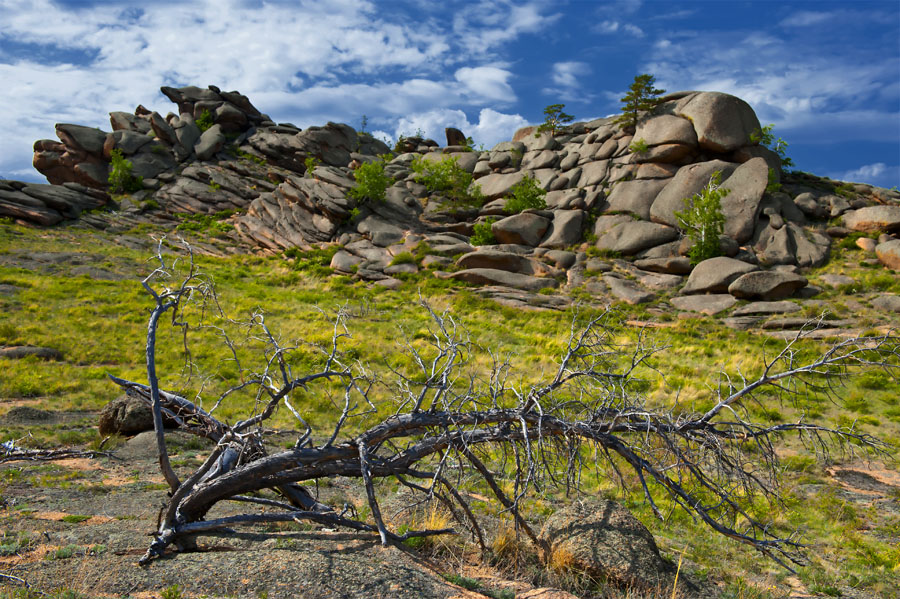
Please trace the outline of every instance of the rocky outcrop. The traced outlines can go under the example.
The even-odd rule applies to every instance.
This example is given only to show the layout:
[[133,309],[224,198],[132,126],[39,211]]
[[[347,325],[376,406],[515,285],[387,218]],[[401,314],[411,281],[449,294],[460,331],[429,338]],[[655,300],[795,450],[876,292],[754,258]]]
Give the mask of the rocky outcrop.
[[88,188],[76,183],[68,183],[61,185],[38,184],[4,180],[0,180],[0,216],[44,226],[54,225],[64,220],[78,218],[83,211],[92,210],[108,205],[110,198],[105,192]]
[[[139,105],[134,113],[110,113],[111,132],[63,123],[56,128],[60,141],[41,140],[35,144],[35,164],[55,185],[40,186],[0,181],[0,215],[45,226],[78,217],[82,211],[113,204],[103,192],[113,151],[122,152],[145,188],[122,201],[126,214],[152,209],[170,220],[186,214],[227,215],[233,241],[272,251],[340,244],[330,263],[334,270],[391,288],[401,284],[402,276],[430,269],[459,269],[438,275],[486,286],[499,301],[518,306],[527,295],[562,284],[565,291],[581,287],[600,301],[646,302],[674,290],[673,305],[683,310],[711,314],[730,308],[733,298],[765,299],[800,292],[802,276],[789,271],[823,265],[828,259],[833,237],[857,231],[888,237],[858,240],[887,267],[896,268],[896,247],[890,235],[900,230],[900,193],[858,185],[851,188],[803,174],[782,175],[778,155],[752,141],[760,125],[750,106],[738,98],[717,92],[680,92],[664,97],[655,109],[643,115],[632,134],[608,118],[572,124],[552,134],[527,128],[487,151],[471,151],[463,132],[447,128],[448,146],[416,136],[399,139],[383,171],[391,179],[384,202],[361,201],[348,196],[355,183],[354,169],[390,151],[384,143],[339,122],[302,130],[289,123],[275,123],[238,93],[191,86],[161,90],[178,108],[164,117]],[[725,255],[692,267],[686,256],[691,246],[676,216],[718,171],[725,194],[721,206],[725,221],[720,246]],[[485,202],[463,205],[425,187],[411,167],[415,159],[433,163],[449,158],[473,178]],[[507,206],[515,184],[528,177],[546,191],[546,208],[510,215]],[[471,239],[477,223],[490,219],[496,245],[476,251]],[[608,253],[612,263],[589,257],[588,252]],[[393,258],[404,252],[417,256],[394,265]],[[841,216],[844,228],[827,222]],[[558,307],[547,300],[541,307]]]
[[[165,118],[140,106],[131,114],[120,112],[110,113],[111,132],[69,124],[57,124],[56,131],[60,141],[42,140],[35,143],[34,166],[53,184],[72,182],[99,189],[106,189],[109,172],[109,160],[112,150],[118,150],[133,163],[134,173],[149,179],[174,168],[177,163],[192,158],[208,160],[224,145],[226,133],[238,133],[270,121],[251,105],[248,99],[237,92],[222,92],[214,86],[205,89],[190,86],[183,88],[162,87],[160,91],[178,105],[179,115],[171,114]],[[199,118],[207,129],[202,132],[197,123]]]

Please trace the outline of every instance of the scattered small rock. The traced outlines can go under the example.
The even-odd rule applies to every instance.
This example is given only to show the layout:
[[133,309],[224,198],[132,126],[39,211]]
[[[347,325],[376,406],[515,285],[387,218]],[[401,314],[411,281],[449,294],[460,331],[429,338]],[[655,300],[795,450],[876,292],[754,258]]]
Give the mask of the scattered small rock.
[[32,346],[9,346],[0,348],[0,358],[20,359],[32,356],[42,359],[59,361],[63,359],[63,353],[58,350],[52,348]]
[[52,419],[52,413],[47,411],[38,409],[30,406],[17,406],[10,409],[3,417],[4,422],[8,424],[28,424],[46,422]]
[[673,297],[670,301],[672,305],[681,310],[703,313],[709,315],[714,315],[731,307],[738,302],[731,294],[709,294],[707,295],[699,295],[681,296]]
[[855,279],[846,275],[834,274],[825,274],[820,277],[821,281],[832,288],[836,288],[855,283]]
[[754,302],[736,309],[732,312],[732,316],[762,315],[773,314],[793,313],[802,310],[799,305],[790,301],[772,301],[764,302]]
[[123,395],[112,400],[104,406],[100,413],[98,425],[100,435],[105,436],[113,434],[132,435],[146,431],[153,430],[153,419],[151,407],[142,400]]
[[877,245],[878,245],[874,239],[866,237],[861,237],[856,240],[856,246],[868,253],[874,253]]

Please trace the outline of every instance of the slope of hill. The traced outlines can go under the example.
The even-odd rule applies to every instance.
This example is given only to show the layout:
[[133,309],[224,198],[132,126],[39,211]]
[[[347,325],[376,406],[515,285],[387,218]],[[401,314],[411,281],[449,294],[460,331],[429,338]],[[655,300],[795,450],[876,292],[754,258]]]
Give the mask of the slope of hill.
[[[240,313],[259,309],[284,338],[326,343],[333,329],[318,309],[344,303],[354,317],[349,351],[366,362],[404,368],[403,347],[390,342],[400,325],[413,345],[423,337],[428,318],[416,305],[417,296],[453,310],[476,344],[509,351],[525,382],[553,369],[553,355],[564,349],[573,313],[590,316],[613,305],[622,335],[649,333],[671,347],[640,372],[642,392],[652,408],[708,410],[718,370],[755,375],[771,352],[818,318],[815,330],[798,343],[798,355],[819,351],[842,339],[887,334],[900,314],[900,240],[900,193],[781,171],[781,157],[750,139],[761,128],[750,106],[735,97],[709,92],[672,93],[630,133],[607,120],[573,124],[549,135],[526,129],[487,152],[464,146],[465,137],[451,131],[448,147],[420,138],[402,139],[389,158],[386,144],[338,123],[305,130],[273,122],[236,91],[163,88],[180,112],[165,117],[145,109],[111,115],[113,133],[60,124],[60,142],[36,142],[35,163],[52,185],[0,181],[0,365],[3,440],[32,447],[97,444],[96,413],[117,394],[105,374],[141,381],[148,298],[137,282],[151,271],[155,239],[166,234],[166,256],[180,235],[192,242],[200,267],[217,281],[222,301]],[[499,597],[535,585],[566,586],[583,597],[637,594],[581,576],[571,566],[540,567],[533,551],[509,534],[510,516],[493,502],[472,499],[491,523],[489,571],[472,543],[451,541],[419,544],[417,552],[380,550],[366,538],[292,525],[263,527],[247,536],[211,538],[206,552],[164,560],[143,571],[134,566],[156,517],[154,502],[165,498],[147,434],[123,443],[113,459],[45,465],[14,463],[3,470],[4,538],[0,569],[48,591],[64,587],[95,596],[157,592],[178,583],[192,596],[451,596],[467,592],[447,584],[435,571]],[[895,377],[881,370],[844,380],[834,404],[817,390],[784,401],[768,395],[747,407],[749,418],[772,425],[807,418],[875,435],[894,445],[867,465],[853,449],[818,463],[796,439],[779,441],[784,502],[750,506],[785,530],[800,527],[814,544],[810,564],[794,577],[717,536],[666,502],[666,522],[658,523],[637,488],[603,477],[581,483],[586,492],[617,497],[649,527],[672,565],[684,554],[690,581],[683,596],[721,593],[733,597],[802,595],[897,596],[900,499],[895,453],[900,431]],[[725,222],[720,256],[691,265],[690,245],[675,214],[720,171]],[[196,342],[195,367],[213,375],[202,383],[187,376],[177,330],[161,330],[159,363],[163,388],[207,396],[230,371],[216,338]],[[362,164],[380,165],[388,178],[383,201],[350,195]],[[323,481],[322,498],[365,508],[363,488],[340,477]],[[175,466],[182,477],[195,470],[207,452],[205,444],[175,436]],[[115,150],[129,161],[138,189],[111,196],[106,192]],[[544,206],[513,213],[506,209],[518,183],[530,178],[544,191]],[[317,430],[328,430],[335,416],[331,398],[310,393],[303,416]],[[549,492],[528,502],[527,516],[536,527],[568,502],[564,493]],[[291,444],[292,415],[286,409],[275,416],[276,443]],[[243,403],[219,414],[229,422],[243,417]]]

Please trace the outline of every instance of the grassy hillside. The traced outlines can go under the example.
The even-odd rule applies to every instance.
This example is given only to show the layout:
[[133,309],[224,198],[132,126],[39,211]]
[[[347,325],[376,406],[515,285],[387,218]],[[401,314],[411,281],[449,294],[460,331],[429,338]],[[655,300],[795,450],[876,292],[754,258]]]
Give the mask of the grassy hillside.
[[[624,489],[611,478],[584,478],[584,491],[617,497],[652,530],[665,554],[676,562],[682,554],[698,574],[723,583],[730,597],[778,597],[798,588],[817,595],[897,596],[900,580],[900,481],[897,470],[897,447],[900,443],[900,397],[897,382],[880,371],[845,379],[838,403],[818,394],[803,396],[793,403],[776,400],[748,406],[752,416],[761,422],[789,422],[802,417],[833,426],[854,426],[892,445],[887,453],[868,463],[849,446],[823,463],[794,439],[785,439],[780,449],[784,470],[783,503],[754,505],[752,510],[786,531],[797,527],[810,546],[811,564],[794,577],[765,559],[716,534],[664,501],[665,523],[656,520],[631,479]],[[65,354],[61,361],[0,358],[0,416],[20,406],[68,414],[52,426],[33,426],[3,417],[0,436],[34,447],[97,444],[96,413],[119,392],[107,374],[144,382],[144,339],[151,300],[138,281],[154,268],[145,229],[119,235],[75,226],[38,230],[0,223],[0,346],[30,345],[56,348]],[[509,308],[480,297],[475,287],[434,278],[429,272],[405,278],[401,289],[390,290],[330,274],[328,250],[292,256],[227,254],[228,242],[210,240],[214,253],[197,255],[197,265],[215,281],[222,307],[234,318],[261,310],[269,326],[286,342],[299,345],[291,363],[298,373],[319,361],[315,344],[327,344],[331,338],[333,313],[341,306],[352,316],[344,349],[379,372],[411,365],[401,343],[420,344],[427,335],[428,315],[418,304],[420,295],[437,309],[449,309],[477,344],[509,353],[523,383],[555,368],[554,359],[564,347],[575,311],[534,311]],[[640,372],[650,403],[664,408],[699,409],[709,407],[719,371],[755,376],[783,342],[760,333],[730,330],[714,317],[680,318],[663,298],[641,306],[616,305],[618,340],[633,343],[639,332],[664,348]],[[900,293],[899,279],[881,268],[872,269],[853,244],[840,244],[830,264],[806,275],[814,285],[823,274],[846,274],[856,279],[855,285],[835,289],[823,284],[816,303],[804,303],[804,316],[851,320],[872,331],[886,331],[894,319],[868,304],[879,293]],[[215,331],[197,335],[191,349],[195,372],[186,371],[179,329],[161,328],[159,364],[162,387],[208,402],[236,371]],[[326,384],[297,397],[297,405],[320,436],[328,434],[336,412]],[[381,416],[392,412],[392,388],[384,384],[373,393]],[[218,417],[232,422],[247,411],[248,403],[223,404]],[[550,510],[563,496],[547,496],[528,506],[536,515]],[[584,295],[579,314],[583,319],[600,312],[602,303]],[[828,338],[800,344],[801,352],[822,351],[830,343]],[[273,423],[281,429],[295,428],[291,414],[283,410]],[[196,241],[209,242],[206,230],[188,232]],[[13,476],[7,468],[0,479],[0,494]],[[474,365],[486,369],[489,357],[481,355]],[[252,339],[243,357],[255,360]],[[445,551],[466,551],[452,546]]]

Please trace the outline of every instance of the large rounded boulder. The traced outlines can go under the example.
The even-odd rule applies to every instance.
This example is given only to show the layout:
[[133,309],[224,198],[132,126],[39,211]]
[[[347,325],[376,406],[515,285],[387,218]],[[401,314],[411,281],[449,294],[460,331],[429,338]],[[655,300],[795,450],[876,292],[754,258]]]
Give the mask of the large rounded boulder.
[[725,292],[733,281],[745,274],[758,270],[757,266],[727,257],[716,257],[700,262],[692,271],[687,283],[681,290],[681,294],[721,293]]
[[760,129],[760,123],[752,108],[744,101],[734,96],[718,92],[700,92],[681,107],[676,114],[692,122],[701,148],[720,153],[732,152],[743,146],[751,145],[750,134]]
[[682,167],[658,194],[650,208],[650,219],[655,222],[665,224],[673,227],[678,226],[678,219],[674,213],[685,210],[685,200],[702,191],[708,184],[714,172],[720,172],[722,180],[728,179],[738,168],[738,164],[717,160],[712,160]]
[[577,570],[597,580],[611,580],[629,587],[656,588],[665,583],[672,568],[660,555],[654,539],[649,530],[626,509],[617,503],[609,500],[598,500],[587,502],[577,501],[550,516],[541,530],[540,537],[549,544],[551,555],[562,556]]

